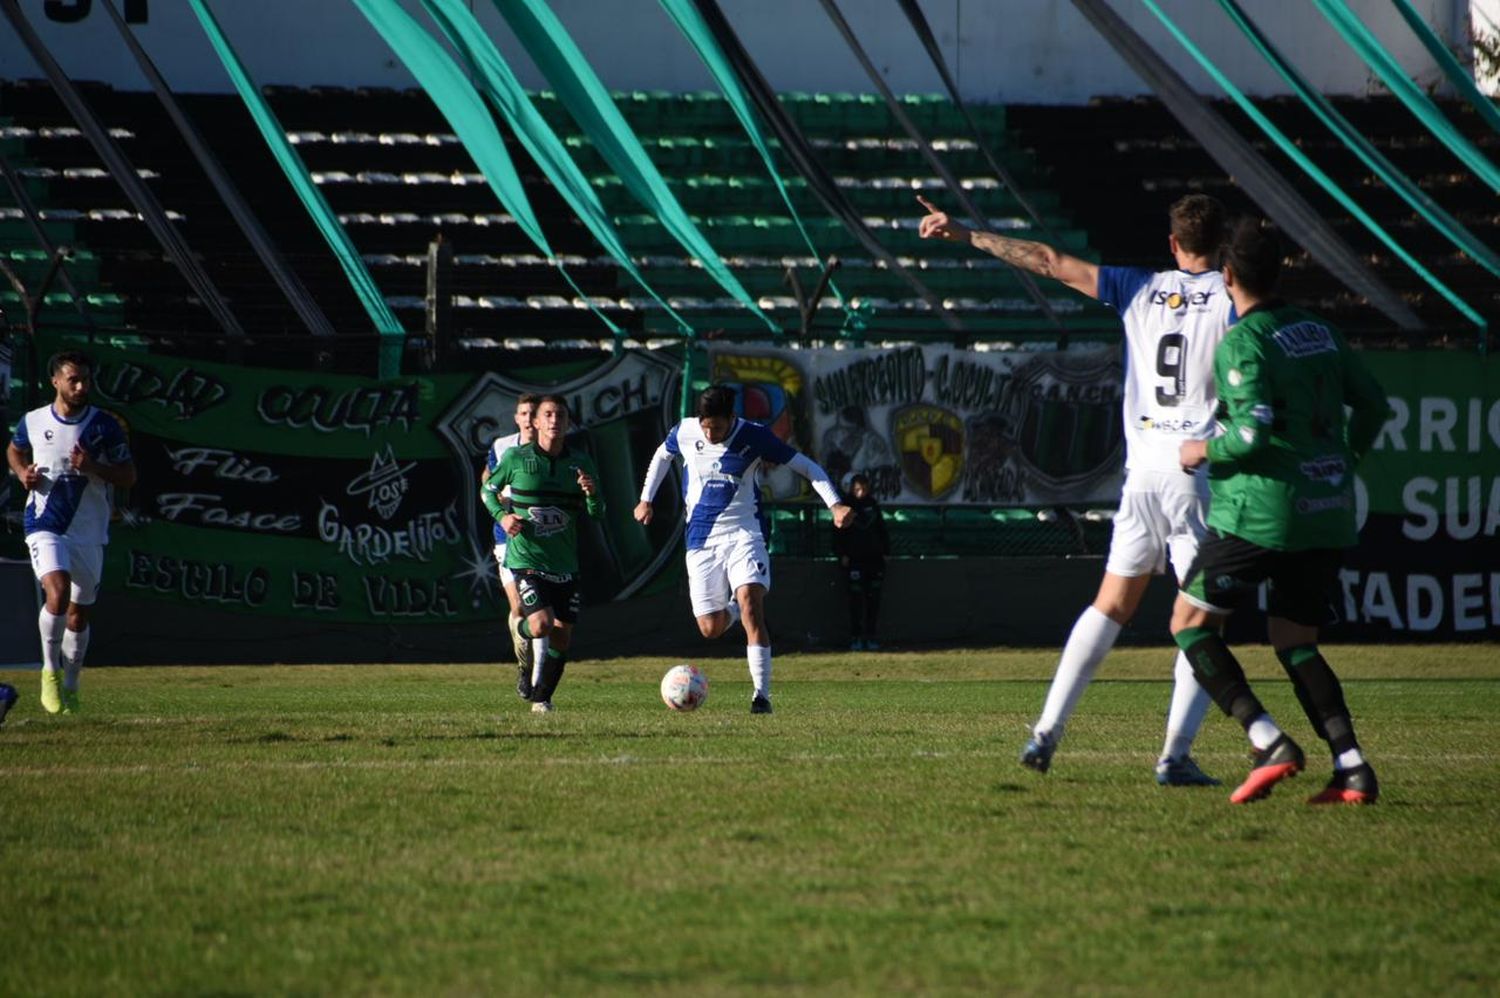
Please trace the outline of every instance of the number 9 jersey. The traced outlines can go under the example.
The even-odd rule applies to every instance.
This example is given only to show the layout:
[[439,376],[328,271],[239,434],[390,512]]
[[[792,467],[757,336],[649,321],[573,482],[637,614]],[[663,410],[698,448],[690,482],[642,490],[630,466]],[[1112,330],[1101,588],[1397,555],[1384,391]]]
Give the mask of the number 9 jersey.
[[1178,471],[1180,443],[1186,439],[1208,439],[1214,435],[1216,399],[1213,374],[1215,350],[1236,316],[1219,271],[1154,271],[1138,268],[1100,266],[1098,274],[1098,299],[1121,313],[1126,341],[1123,409],[1127,470]]

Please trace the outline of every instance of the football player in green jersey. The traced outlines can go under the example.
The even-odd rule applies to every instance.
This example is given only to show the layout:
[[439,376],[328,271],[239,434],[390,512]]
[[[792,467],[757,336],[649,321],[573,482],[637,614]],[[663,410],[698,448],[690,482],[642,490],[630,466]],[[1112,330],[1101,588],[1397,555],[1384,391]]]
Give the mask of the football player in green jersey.
[[[533,642],[532,712],[551,712],[551,699],[562,677],[580,604],[578,588],[578,519],[583,513],[598,519],[605,508],[597,486],[598,474],[591,457],[566,445],[569,415],[565,399],[555,394],[541,397],[534,412],[535,442],[510,448],[484,480],[483,503],[508,537],[504,564],[515,576],[523,617],[519,630]],[[509,496],[501,495],[508,485]]]
[[1267,582],[1269,638],[1316,733],[1329,744],[1334,760],[1333,778],[1309,803],[1374,803],[1379,793],[1374,772],[1362,754],[1338,678],[1318,651],[1318,627],[1336,620],[1341,550],[1357,542],[1353,473],[1389,413],[1385,394],[1339,332],[1314,314],[1275,298],[1283,251],[1276,232],[1257,219],[1244,219],[1235,226],[1221,256],[1224,282],[1240,317],[1215,352],[1215,369],[1221,436],[1181,443],[1180,460],[1185,470],[1209,463],[1211,496],[1208,532],[1175,603],[1171,631],[1202,684],[1225,713],[1243,723],[1254,750],[1252,772],[1229,798],[1238,804],[1266,797],[1277,783],[1304,768],[1303,752],[1266,712],[1219,632],[1226,615],[1254,598],[1260,585]]

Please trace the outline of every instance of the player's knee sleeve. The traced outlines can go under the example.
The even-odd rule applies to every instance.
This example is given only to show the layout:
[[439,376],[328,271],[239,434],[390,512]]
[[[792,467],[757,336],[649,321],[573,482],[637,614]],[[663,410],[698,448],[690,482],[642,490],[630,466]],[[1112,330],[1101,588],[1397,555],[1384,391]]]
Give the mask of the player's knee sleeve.
[[1224,713],[1237,719],[1246,727],[1264,712],[1264,708],[1249,687],[1242,668],[1216,630],[1203,627],[1185,629],[1175,634],[1174,638],[1190,664],[1198,682]]

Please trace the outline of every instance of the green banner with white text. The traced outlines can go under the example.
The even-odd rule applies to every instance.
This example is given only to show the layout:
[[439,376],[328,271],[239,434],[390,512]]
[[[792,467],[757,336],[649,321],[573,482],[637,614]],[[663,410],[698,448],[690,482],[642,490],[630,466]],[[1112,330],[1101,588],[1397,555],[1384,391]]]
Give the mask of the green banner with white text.
[[1362,524],[1359,546],[1349,553],[1342,576],[1344,633],[1361,638],[1459,639],[1500,635],[1500,363],[1468,352],[1371,352],[1362,355],[1391,398],[1392,414],[1357,474],[1357,511]]
[[[492,553],[494,527],[477,499],[477,477],[492,438],[511,432],[516,396],[540,387],[490,372],[383,380],[240,367],[96,346],[88,351],[96,363],[93,401],[127,424],[140,481],[118,500],[106,561],[105,589],[185,604],[289,617],[350,622],[456,622],[495,618],[503,604]],[[547,389],[567,398],[578,428],[569,444],[595,454],[607,503],[605,519],[581,530],[582,586],[590,601],[620,598],[647,584],[666,562],[677,534],[673,516],[653,528],[640,527],[630,516],[646,460],[676,410],[677,360],[643,352],[617,354]]]

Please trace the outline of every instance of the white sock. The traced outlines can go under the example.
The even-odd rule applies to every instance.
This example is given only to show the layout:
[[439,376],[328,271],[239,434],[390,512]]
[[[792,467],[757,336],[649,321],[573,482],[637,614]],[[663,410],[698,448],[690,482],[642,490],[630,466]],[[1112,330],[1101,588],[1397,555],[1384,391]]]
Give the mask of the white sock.
[[1121,625],[1090,605],[1082,613],[1075,623],[1061,656],[1040,717],[1035,725],[1035,733],[1050,735],[1054,741],[1059,739],[1084,690],[1092,679],[1100,663],[1112,648],[1121,630]]
[[1191,665],[1183,652],[1179,651],[1174,664],[1174,690],[1169,709],[1162,759],[1186,757],[1211,705],[1211,699],[1195,679]]
[[548,636],[531,638],[533,659],[532,680],[533,688],[539,687],[542,682],[542,672],[543,666],[547,659],[550,647],[550,640]]
[[1263,713],[1253,720],[1248,730],[1248,737],[1256,750],[1265,750],[1281,736],[1282,732],[1268,713]]
[[39,611],[38,624],[41,638],[42,658],[42,667],[44,671],[55,672],[62,664],[61,644],[66,626],[66,615],[54,615],[44,607]]
[[754,686],[755,695],[769,699],[772,669],[772,655],[770,646],[748,645],[747,650],[747,657],[750,675]]
[[1363,764],[1365,760],[1359,748],[1354,748],[1343,752],[1336,756],[1334,762],[1335,770],[1345,770],[1355,768]]
[[78,692],[80,675],[90,636],[90,628],[86,626],[81,632],[65,629],[61,639],[61,650],[64,669],[63,685],[67,690]]

